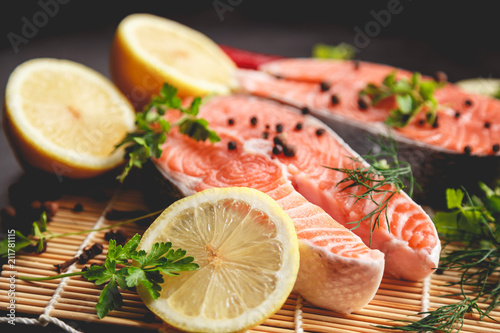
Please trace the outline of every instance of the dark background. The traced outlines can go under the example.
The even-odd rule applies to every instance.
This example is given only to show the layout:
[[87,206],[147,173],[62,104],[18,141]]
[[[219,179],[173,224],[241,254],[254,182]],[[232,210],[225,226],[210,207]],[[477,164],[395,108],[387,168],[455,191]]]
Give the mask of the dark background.
[[[341,42],[355,44],[356,27],[365,32],[366,25],[375,20],[372,13],[387,9],[389,1],[302,1],[225,0],[191,1],[184,0],[170,1],[110,1],[58,0],[66,4],[59,4],[57,13],[48,19],[26,43],[20,44],[16,53],[8,38],[14,34],[23,37],[22,33],[26,20],[30,22],[42,9],[39,1],[4,1],[0,10],[0,99],[3,99],[8,76],[17,65],[27,60],[38,57],[52,57],[69,59],[80,62],[109,76],[108,61],[109,49],[116,26],[127,14],[138,12],[148,12],[175,20],[200,31],[219,43],[261,52],[279,54],[292,57],[310,57],[312,46],[317,43],[337,44]],[[438,70],[446,71],[451,82],[472,77],[500,77],[500,22],[497,1],[434,1],[400,0],[401,13],[392,15],[389,24],[380,28],[380,33],[371,38],[368,46],[359,49],[357,59],[384,63],[431,75]],[[12,153],[2,130],[0,137],[0,208],[8,204],[7,187],[22,175],[22,171]],[[228,4],[221,19],[214,5]],[[43,0],[40,2],[53,4],[57,0]]]

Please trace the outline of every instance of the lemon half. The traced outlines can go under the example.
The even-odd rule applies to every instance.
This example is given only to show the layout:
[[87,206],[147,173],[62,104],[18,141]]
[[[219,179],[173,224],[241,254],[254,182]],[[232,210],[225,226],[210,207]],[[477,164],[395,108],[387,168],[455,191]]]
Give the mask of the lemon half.
[[132,105],[108,79],[94,70],[81,64],[67,60],[47,58],[37,58],[22,63],[11,73],[6,87],[4,117],[3,122],[6,133],[13,148],[22,164],[27,164],[51,173],[70,178],[86,178],[96,176],[108,171],[123,163],[123,150],[115,151],[115,145],[121,141],[127,133],[135,129],[135,114]]
[[120,23],[116,31],[111,51],[110,65],[112,78],[115,83],[138,109],[147,103],[153,95],[158,93],[162,85],[166,82],[176,87],[180,96],[203,96],[209,94],[225,94],[230,92],[233,80],[235,66],[231,59],[221,50],[217,44],[202,33],[174,21],[161,17],[149,14],[133,14],[124,18]]
[[470,79],[467,79],[456,82],[455,84],[464,90],[470,93],[478,94],[492,97],[498,94],[500,90],[500,79],[488,78],[474,78]]
[[148,251],[155,242],[172,242],[173,246],[186,250],[188,256],[193,256],[200,267],[197,271],[183,272],[176,277],[165,276],[160,298],[154,300],[144,288],[138,287],[137,291],[147,306],[157,315],[170,325],[190,332],[231,332],[243,330],[259,324],[276,312],[284,303],[292,290],[298,272],[299,262],[298,242],[292,221],[273,199],[261,192],[250,188],[212,188],[179,200],[165,210],[146,231],[138,248]]

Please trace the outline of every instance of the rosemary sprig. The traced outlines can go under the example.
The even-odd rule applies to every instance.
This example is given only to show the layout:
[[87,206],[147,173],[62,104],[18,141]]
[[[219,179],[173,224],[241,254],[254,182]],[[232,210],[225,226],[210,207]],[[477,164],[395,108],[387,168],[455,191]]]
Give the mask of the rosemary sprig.
[[390,231],[389,218],[386,214],[391,198],[402,190],[407,188],[408,194],[412,196],[415,186],[418,186],[415,182],[409,162],[399,160],[398,155],[398,147],[397,143],[391,134],[387,137],[379,135],[378,140],[371,138],[369,139],[376,144],[380,151],[376,153],[372,151],[360,158],[350,158],[352,162],[351,165],[340,168],[327,167],[327,168],[341,172],[345,174],[345,178],[338,182],[337,186],[345,185],[340,191],[351,189],[354,190],[349,194],[356,198],[355,203],[361,200],[368,200],[375,204],[376,208],[359,220],[350,222],[349,223],[354,225],[351,230],[358,228],[364,221],[369,221],[371,230],[370,237],[370,245],[372,239],[373,231],[380,226],[381,221],[385,221]]
[[[126,144],[127,164],[118,178],[122,183],[133,167],[141,168],[144,163],[151,157],[160,158],[162,151],[161,146],[166,140],[171,127],[178,126],[181,133],[189,136],[197,141],[204,141],[208,139],[212,142],[216,142],[220,140],[218,136],[213,130],[209,129],[207,121],[197,117],[201,103],[201,97],[194,98],[190,106],[186,108],[182,107],[181,99],[177,95],[177,88],[165,83],[162,88],[159,95],[152,98],[148,105],[146,105],[143,111],[136,114],[136,131],[128,134],[116,147],[116,149]],[[183,115],[176,123],[172,124],[164,118],[165,112],[174,109],[181,111]]]
[[[455,245],[451,249],[443,251],[441,258],[441,270],[459,271],[460,275],[459,281],[448,284],[451,286],[458,285],[461,292],[445,296],[457,296],[462,297],[460,301],[420,314],[426,317],[401,327],[381,327],[406,331],[432,331],[437,330],[449,333],[460,331],[465,318],[476,313],[480,320],[487,318],[495,320],[489,316],[490,312],[499,307],[500,301],[500,187],[492,189],[480,182],[484,195],[480,198],[476,196],[471,196],[463,189],[448,189],[446,193],[449,212],[437,212],[433,218],[439,233],[446,245]],[[489,304],[485,307],[480,307],[478,303]]]
[[396,70],[385,77],[381,85],[377,85],[370,83],[359,93],[360,97],[368,96],[371,100],[371,104],[375,105],[381,101],[391,97],[395,98],[397,104],[397,108],[391,111],[385,122],[387,125],[399,128],[404,127],[419,113],[424,109],[426,113],[426,121],[432,125],[436,123],[438,104],[434,96],[435,90],[443,86],[445,82],[437,82],[431,79],[423,80],[421,74],[417,72],[413,73],[410,79],[404,78],[396,79]]

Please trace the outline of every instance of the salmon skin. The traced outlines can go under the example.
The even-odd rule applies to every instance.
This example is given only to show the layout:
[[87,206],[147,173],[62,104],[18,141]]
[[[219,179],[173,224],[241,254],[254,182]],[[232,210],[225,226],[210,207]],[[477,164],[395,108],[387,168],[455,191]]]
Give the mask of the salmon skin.
[[[435,96],[439,104],[437,122],[432,125],[425,122],[425,116],[423,112],[414,118],[406,127],[391,129],[399,145],[401,159],[411,163],[416,180],[424,191],[415,193],[418,202],[441,208],[445,201],[445,188],[464,186],[474,192],[479,180],[491,184],[497,179],[500,172],[500,100],[467,93],[456,86],[449,83],[436,91]],[[354,149],[362,155],[374,148],[373,143],[367,138],[388,133],[388,128],[383,124],[390,111],[396,107],[394,99],[387,99],[373,106],[359,101],[359,94],[369,83],[380,84],[387,75],[396,70],[398,77],[409,77],[411,73],[394,67],[366,62],[311,59],[283,59],[262,64],[259,71],[240,70],[237,75],[242,89],[246,92],[259,96],[273,99],[302,108],[307,107],[313,114],[326,123]]]
[[[330,169],[324,166],[339,168],[352,166],[352,158],[360,157],[352,150],[326,125],[312,116],[302,114],[295,108],[265,99],[242,95],[215,97],[201,107],[199,116],[206,119],[223,140],[214,144],[198,142],[172,131],[168,136],[161,157],[153,161],[162,176],[175,186],[181,194],[188,195],[209,187],[244,186],[256,188],[268,194],[277,201],[294,222],[301,245],[301,265],[296,289],[308,300],[318,306],[341,312],[355,311],[370,300],[380,280],[384,257],[377,249],[385,254],[385,272],[399,278],[419,281],[431,274],[438,264],[440,244],[434,225],[425,212],[404,193],[399,193],[391,199],[387,212],[391,230],[383,223],[373,233],[371,244],[375,250],[370,250],[366,245],[370,240],[370,224],[364,223],[354,230],[357,236],[347,229],[352,227],[351,222],[358,220],[374,209],[373,203],[363,200],[356,203],[354,197],[337,184],[345,175],[341,172]],[[154,186],[161,183],[156,180],[144,186]],[[277,142],[281,142],[282,150],[277,149]],[[145,192],[157,193],[156,189]]]

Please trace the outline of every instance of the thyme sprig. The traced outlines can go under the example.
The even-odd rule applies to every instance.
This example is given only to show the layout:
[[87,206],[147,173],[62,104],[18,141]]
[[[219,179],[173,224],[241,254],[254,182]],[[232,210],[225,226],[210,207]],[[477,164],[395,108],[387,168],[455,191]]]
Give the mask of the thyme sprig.
[[[136,130],[125,137],[116,147],[126,146],[126,153],[127,163],[123,171],[118,178],[122,183],[133,167],[141,168],[144,163],[151,157],[160,158],[162,151],[161,145],[166,141],[167,135],[172,127],[178,126],[180,132],[198,141],[204,141],[208,139],[212,142],[221,141],[217,133],[210,129],[206,120],[198,117],[199,108],[202,101],[200,97],[195,97],[188,108],[183,107],[181,99],[177,95],[177,88],[165,83],[160,91],[159,96],[154,96],[146,106],[143,111],[136,114]],[[184,115],[173,124],[164,118],[166,111],[174,109],[178,110]]]
[[[459,281],[449,283],[448,286],[459,286],[460,292],[444,296],[454,296],[462,298],[458,302],[439,307],[435,310],[422,313],[426,317],[403,326],[393,327],[382,326],[383,328],[407,331],[441,331],[449,333],[461,331],[465,318],[476,313],[480,320],[487,318],[495,320],[488,315],[500,306],[500,187],[492,189],[480,182],[480,187],[484,193],[483,197],[470,196],[465,189],[448,189],[446,193],[448,211],[436,213],[433,219],[441,237],[445,242],[445,249],[442,254],[440,270],[448,270],[460,273]],[[479,303],[488,304],[480,307]]]
[[344,178],[338,182],[337,186],[343,186],[341,191],[353,189],[349,194],[356,198],[355,203],[365,199],[375,204],[376,208],[357,221],[347,222],[354,225],[351,230],[358,228],[364,221],[369,221],[371,230],[370,237],[370,245],[372,239],[373,231],[380,226],[381,221],[385,222],[390,231],[390,224],[389,217],[386,213],[391,199],[403,189],[407,189],[408,194],[412,196],[414,189],[417,185],[413,176],[412,170],[409,163],[398,158],[398,145],[391,133],[387,138],[379,134],[378,140],[369,138],[378,148],[379,152],[371,151],[360,158],[354,157],[350,157],[352,163],[348,166],[341,168],[326,167],[346,174]]
[[431,79],[423,80],[420,73],[414,72],[409,79],[406,78],[396,79],[396,70],[385,77],[381,85],[370,83],[362,90],[359,93],[360,97],[368,96],[371,100],[371,104],[375,105],[381,101],[391,97],[395,97],[397,108],[391,111],[385,122],[387,125],[398,128],[404,127],[419,113],[424,109],[426,113],[426,120],[429,124],[434,125],[437,118],[438,103],[434,96],[435,90],[443,86],[445,82],[437,82]]

